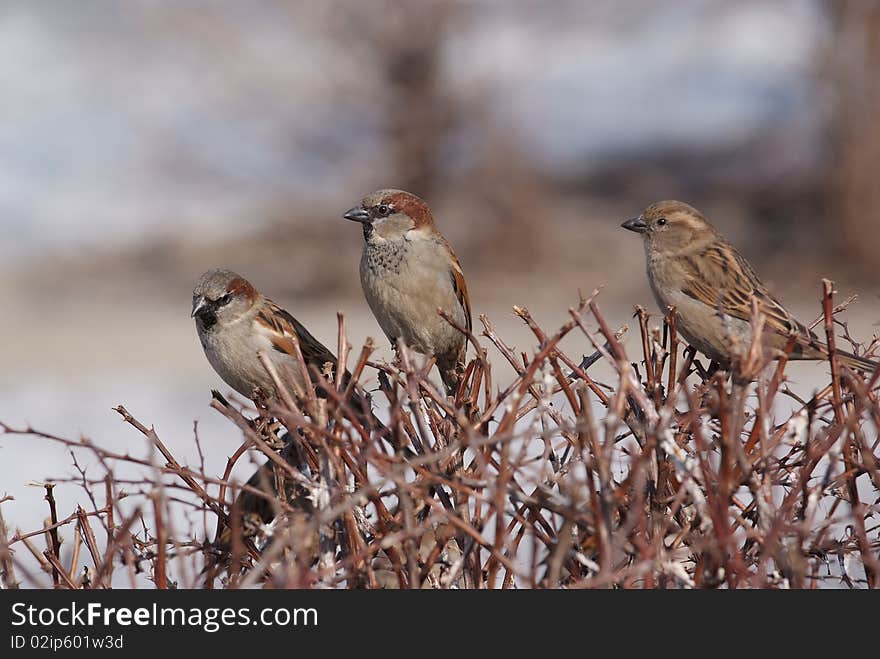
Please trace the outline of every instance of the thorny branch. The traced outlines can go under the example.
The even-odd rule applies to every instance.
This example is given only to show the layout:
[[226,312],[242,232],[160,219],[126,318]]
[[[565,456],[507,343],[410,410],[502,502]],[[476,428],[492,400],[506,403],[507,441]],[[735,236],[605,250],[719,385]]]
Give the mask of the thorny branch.
[[[342,316],[338,317],[340,369],[289,380],[321,383],[281,392],[277,405],[259,401],[257,418],[216,394],[210,405],[239,429],[244,439],[219,476],[208,473],[197,435],[199,467],[183,465],[156,432],[120,405],[115,409],[145,440],[158,461],[39,431],[0,424],[0,432],[60,444],[70,450],[77,474],[45,484],[50,516],[45,524],[11,534],[2,515],[13,500],[0,497],[0,582],[4,588],[47,585],[59,588],[107,588],[115,585],[171,587],[247,587],[262,583],[276,587],[430,588],[787,587],[877,587],[880,570],[880,408],[876,399],[880,371],[861,375],[840,366],[834,356],[835,327],[854,345],[829,281],[823,289],[821,316],[829,346],[830,381],[813,395],[796,395],[785,374],[792,343],[778,361],[768,363],[756,343],[747,347],[736,377],[705,369],[697,354],[681,341],[672,314],[663,320],[637,307],[638,358],[632,358],[599,309],[596,292],[571,309],[568,323],[546,332],[524,308],[513,309],[535,338],[532,352],[516,351],[484,316],[480,338],[464,328],[473,356],[453,397],[445,397],[431,379],[431,365],[404,349],[397,364],[372,364],[373,344],[364,345],[350,374],[344,367],[351,353]],[[84,489],[87,507],[57,498],[53,484],[66,482]],[[235,478],[249,452],[266,461],[245,484]],[[586,358],[568,356],[559,346],[575,334],[585,340]],[[369,399],[360,383],[377,368],[381,390]],[[510,365],[514,378],[498,387],[498,367]],[[372,403],[373,413],[352,403],[354,392]],[[84,451],[97,459],[87,470],[76,458]],[[870,357],[880,344],[875,336],[864,351]],[[263,360],[279,387],[283,379]],[[763,320],[756,315],[753,325],[758,336]]]

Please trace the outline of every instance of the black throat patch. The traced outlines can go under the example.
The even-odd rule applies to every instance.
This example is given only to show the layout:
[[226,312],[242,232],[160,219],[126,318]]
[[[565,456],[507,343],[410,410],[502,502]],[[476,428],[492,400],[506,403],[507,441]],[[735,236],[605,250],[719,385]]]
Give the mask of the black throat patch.
[[217,322],[216,310],[213,308],[206,308],[198,314],[197,318],[204,331],[210,330]]

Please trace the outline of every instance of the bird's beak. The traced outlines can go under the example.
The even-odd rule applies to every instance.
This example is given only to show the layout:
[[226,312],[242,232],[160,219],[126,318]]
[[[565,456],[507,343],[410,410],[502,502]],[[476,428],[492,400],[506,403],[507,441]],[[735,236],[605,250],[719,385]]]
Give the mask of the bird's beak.
[[364,209],[360,207],[355,207],[346,212],[343,216],[343,218],[353,221],[364,223],[370,222],[370,217],[368,212]]
[[207,307],[207,302],[204,296],[197,296],[193,298],[193,303],[191,317],[194,317]]
[[638,233],[645,233],[647,230],[647,225],[641,217],[637,217],[623,222],[621,226],[626,229]]

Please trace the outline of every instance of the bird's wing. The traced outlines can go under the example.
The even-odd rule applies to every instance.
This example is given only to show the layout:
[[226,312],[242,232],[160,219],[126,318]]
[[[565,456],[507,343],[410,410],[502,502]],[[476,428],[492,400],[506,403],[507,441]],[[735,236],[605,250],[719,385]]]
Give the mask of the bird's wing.
[[460,263],[451,249],[447,246],[451,259],[452,266],[450,272],[453,288],[459,303],[463,310],[465,318],[465,326],[469,333],[472,331],[472,317],[469,296],[465,279]]
[[[270,300],[266,300],[267,304],[265,309],[258,313],[257,321],[266,330],[274,349],[294,357],[295,353],[292,337],[296,336],[299,341],[301,353],[306,362],[323,372],[325,364],[331,363],[335,372],[337,360],[333,353],[317,339],[298,321],[289,313]],[[368,401],[355,390],[348,399],[364,428],[384,428],[383,424],[372,414]],[[346,388],[352,375],[346,369],[342,378],[342,386]],[[326,397],[326,392],[320,385],[316,390],[319,397]],[[315,384],[319,384],[311,372],[310,377]]]
[[750,264],[729,243],[715,242],[704,251],[693,257],[685,257],[684,263],[688,283],[682,292],[690,297],[735,318],[747,321],[751,320],[753,297],[757,302],[759,311],[765,316],[767,329],[783,336],[798,335],[810,337],[810,332],[786,310],[780,302],[774,298],[757,276]]
[[274,349],[294,357],[295,353],[292,337],[296,337],[299,341],[301,353],[308,364],[316,366],[319,370],[328,362],[336,366],[336,359],[332,352],[317,339],[298,321],[288,312],[273,302],[267,300],[266,308],[260,311],[257,316],[257,322],[266,330]]

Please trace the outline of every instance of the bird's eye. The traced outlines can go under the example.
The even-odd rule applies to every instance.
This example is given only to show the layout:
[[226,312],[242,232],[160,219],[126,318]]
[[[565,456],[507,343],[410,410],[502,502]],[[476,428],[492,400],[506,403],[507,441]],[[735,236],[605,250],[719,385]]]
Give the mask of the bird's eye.
[[659,226],[663,226],[667,224],[667,219],[662,217],[657,220],[657,225]]
[[390,213],[392,209],[389,205],[385,204],[381,204],[376,207],[376,214],[380,217],[387,217]]
[[231,296],[228,292],[222,296],[218,298],[216,302],[218,306],[222,306],[227,304],[231,300]]

